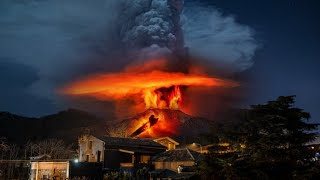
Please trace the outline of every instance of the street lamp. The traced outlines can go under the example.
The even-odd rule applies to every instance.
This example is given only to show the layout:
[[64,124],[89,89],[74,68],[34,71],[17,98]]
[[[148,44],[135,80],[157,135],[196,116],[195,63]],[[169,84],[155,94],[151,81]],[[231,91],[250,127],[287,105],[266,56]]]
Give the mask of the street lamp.
[[202,145],[198,143],[195,143],[194,141],[193,145],[199,145],[200,147],[200,151],[202,155]]

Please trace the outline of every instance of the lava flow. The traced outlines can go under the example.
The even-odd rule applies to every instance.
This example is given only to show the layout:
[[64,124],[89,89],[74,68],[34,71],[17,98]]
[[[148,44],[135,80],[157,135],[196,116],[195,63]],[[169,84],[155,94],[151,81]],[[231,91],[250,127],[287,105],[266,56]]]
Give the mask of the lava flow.
[[149,129],[158,122],[158,118],[155,118],[154,115],[152,115],[149,117],[149,121],[145,123],[130,135],[129,137],[133,137],[137,136],[142,133]]

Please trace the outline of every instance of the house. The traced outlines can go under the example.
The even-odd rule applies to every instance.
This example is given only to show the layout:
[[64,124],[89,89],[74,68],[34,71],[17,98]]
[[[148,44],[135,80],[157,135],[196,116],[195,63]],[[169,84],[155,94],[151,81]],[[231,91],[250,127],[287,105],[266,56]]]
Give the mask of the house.
[[162,152],[166,151],[166,147],[156,142],[151,139],[142,139],[126,138],[122,138],[104,137],[103,139],[105,143],[105,154],[106,158],[104,162],[106,168],[117,169],[121,166],[122,167],[129,167],[141,164],[147,164],[151,162],[151,157]]
[[90,135],[86,135],[79,138],[79,162],[101,162],[104,168],[116,170],[137,167],[141,165],[151,164],[151,158],[155,155],[165,151],[168,148],[156,142],[151,139],[141,139],[127,138],[105,137],[97,137]]
[[102,140],[95,137],[91,135],[83,135],[78,139],[79,151],[79,162],[103,162],[104,160],[104,153],[105,144]]
[[177,148],[175,147],[179,145],[179,143],[178,142],[169,137],[162,137],[160,138],[154,139],[154,141],[168,148],[166,149],[169,150],[173,150]]
[[69,177],[69,160],[52,160],[50,155],[46,154],[45,154],[37,156],[31,157],[30,158],[30,169],[29,178],[30,180],[51,179],[68,179]]
[[155,167],[155,170],[164,169],[166,169],[177,172],[182,172],[183,170],[181,169],[185,168],[186,169],[195,165],[202,156],[201,153],[191,150],[187,148],[182,148],[184,149],[176,149],[167,151],[159,154],[153,157],[152,161]]

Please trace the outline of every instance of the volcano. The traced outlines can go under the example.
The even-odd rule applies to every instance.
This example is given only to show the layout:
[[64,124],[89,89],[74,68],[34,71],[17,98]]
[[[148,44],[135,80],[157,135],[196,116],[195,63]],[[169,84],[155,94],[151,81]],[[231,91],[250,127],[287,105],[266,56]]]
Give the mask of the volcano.
[[[154,138],[167,136],[174,137],[178,137],[197,136],[204,133],[208,132],[212,122],[209,120],[204,118],[191,116],[185,113],[180,110],[166,109],[152,108],[154,109],[149,109],[143,112],[138,114],[134,117],[123,120],[115,125],[113,128],[115,129],[119,129],[123,128],[124,131],[126,131],[125,136],[132,136],[133,133],[135,137]],[[152,126],[145,127],[148,123],[151,116],[158,119]],[[135,132],[140,129],[144,129],[138,134]]]
[[[110,128],[112,132],[110,136],[141,137],[160,137],[167,136],[196,135],[202,132],[208,131],[210,122],[204,118],[194,117],[183,112],[191,112],[188,106],[192,103],[188,97],[186,91],[192,87],[205,88],[210,92],[214,88],[231,88],[239,86],[238,82],[208,75],[206,73],[194,72],[168,71],[162,67],[169,67],[170,63],[167,61],[163,61],[155,59],[143,64],[143,66],[137,65],[130,66],[122,71],[111,73],[102,73],[88,76],[70,83],[61,89],[63,93],[73,96],[89,96],[104,101],[114,101],[117,109],[121,112],[125,111],[124,114],[131,115],[139,112],[143,112],[131,118],[124,120]],[[129,100],[132,102],[125,104],[129,106],[121,106],[122,100]],[[161,68],[154,65],[162,64]]]

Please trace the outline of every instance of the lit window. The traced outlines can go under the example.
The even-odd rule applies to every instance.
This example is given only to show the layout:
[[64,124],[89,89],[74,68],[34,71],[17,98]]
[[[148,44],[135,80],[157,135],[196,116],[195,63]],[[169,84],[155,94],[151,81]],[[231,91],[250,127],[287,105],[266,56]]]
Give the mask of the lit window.
[[150,156],[145,155],[141,155],[140,158],[140,163],[148,163],[150,160]]

